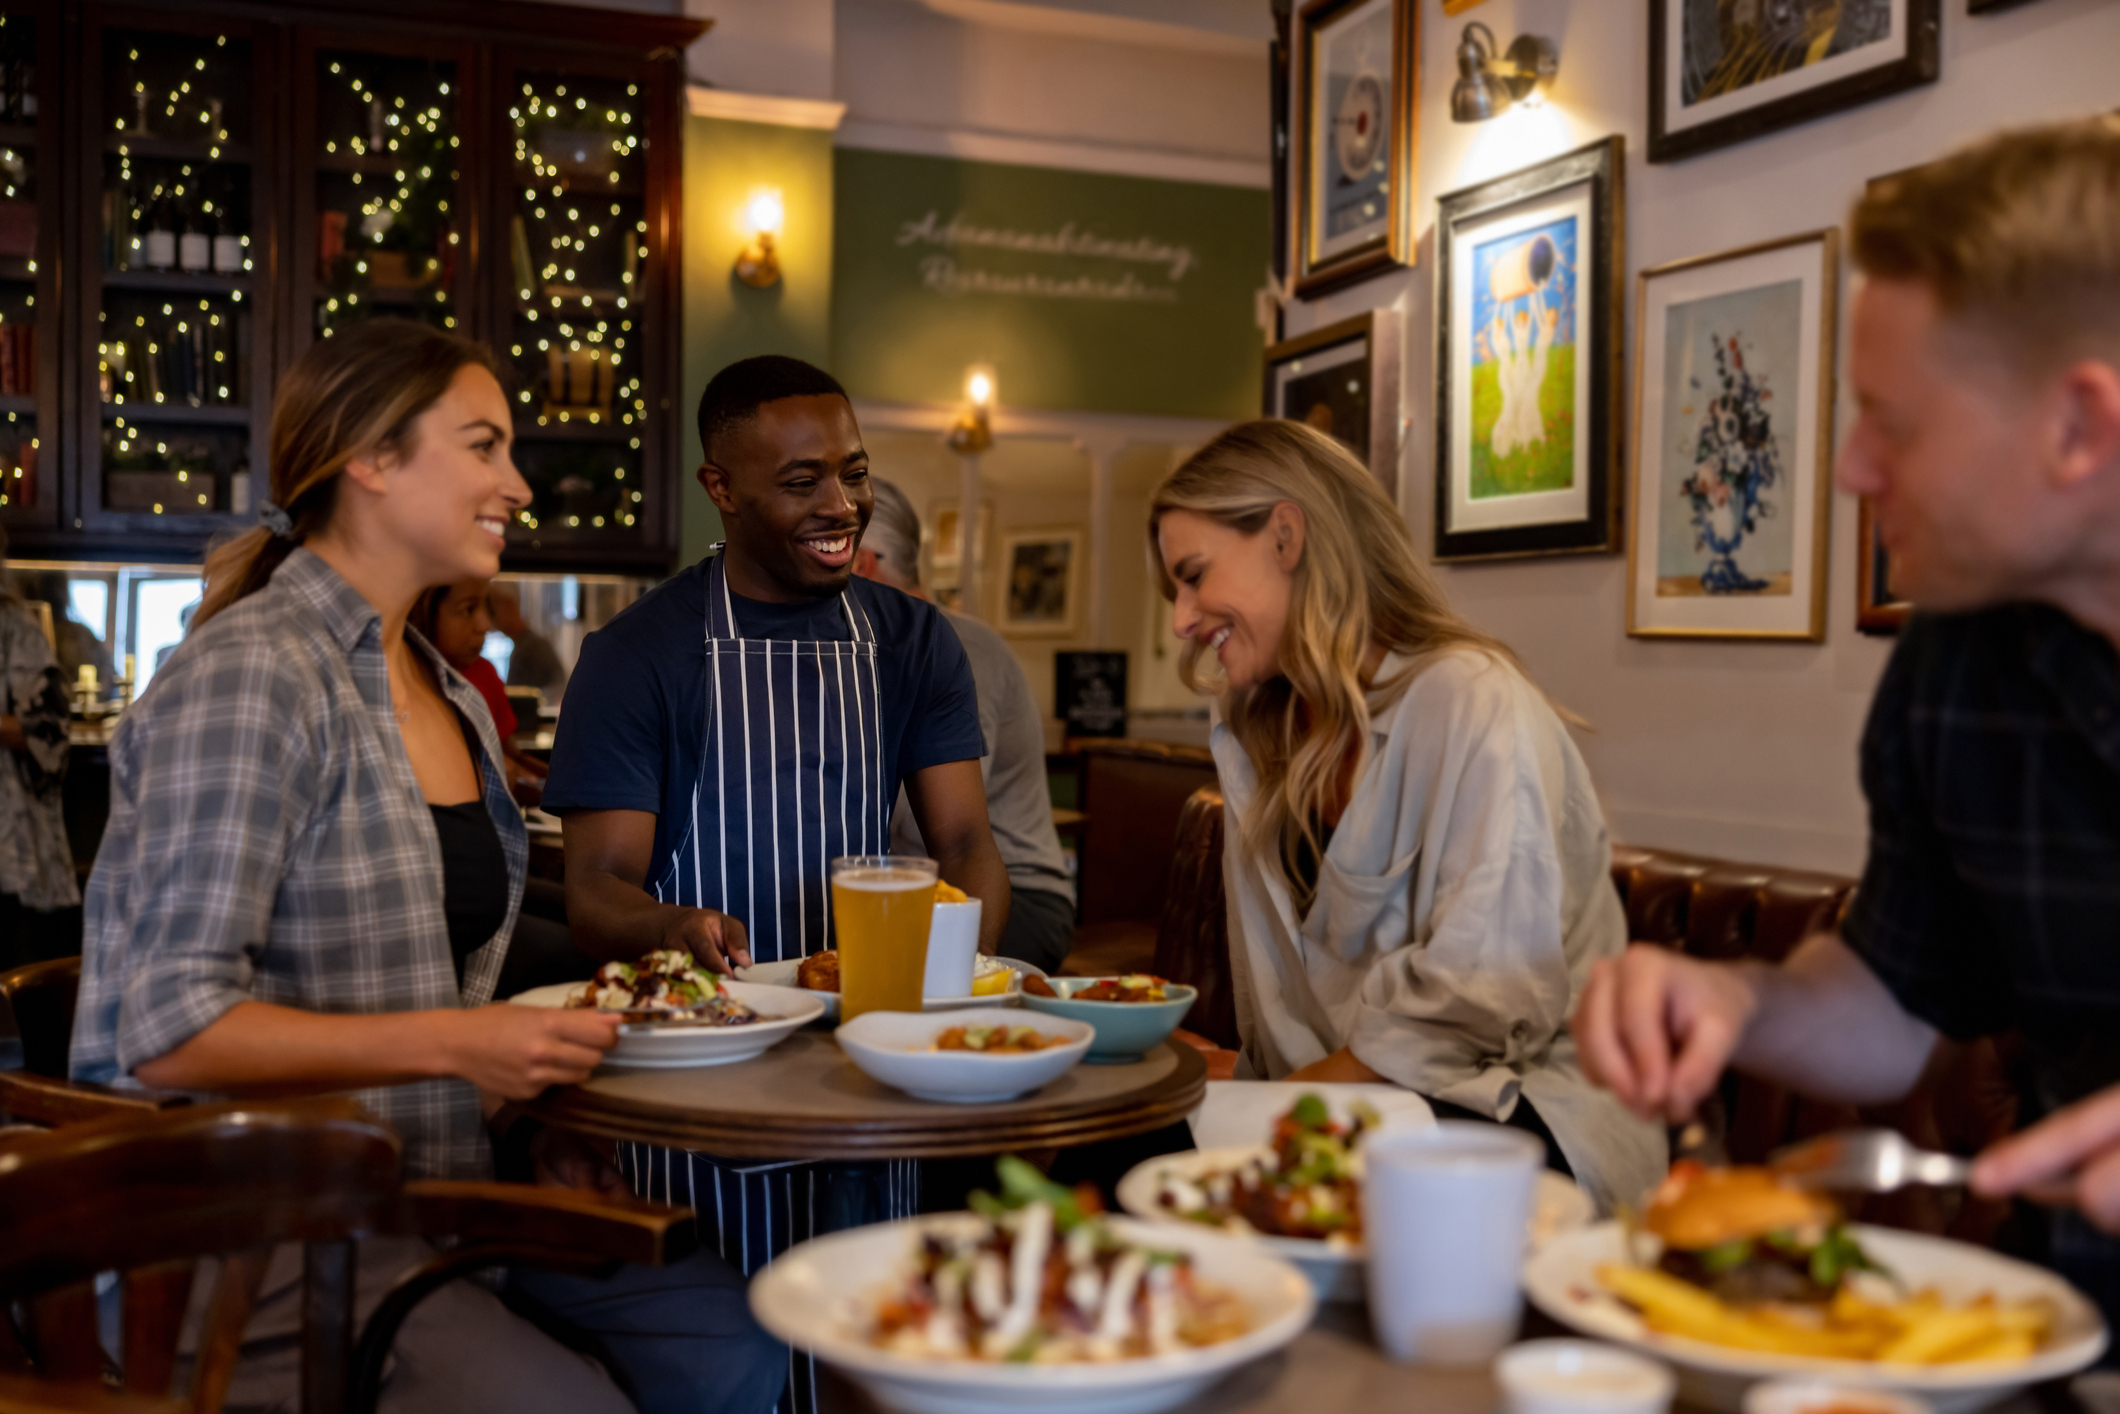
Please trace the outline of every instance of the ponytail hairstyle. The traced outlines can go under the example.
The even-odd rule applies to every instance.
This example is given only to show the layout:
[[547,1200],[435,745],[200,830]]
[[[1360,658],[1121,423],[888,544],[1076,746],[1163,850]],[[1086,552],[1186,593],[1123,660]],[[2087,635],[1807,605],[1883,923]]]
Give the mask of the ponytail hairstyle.
[[1459,618],[1419,559],[1398,509],[1369,470],[1341,444],[1302,422],[1259,419],[1227,429],[1169,475],[1151,496],[1148,530],[1152,563],[1166,600],[1177,594],[1160,554],[1158,523],[1169,511],[1188,511],[1249,536],[1263,531],[1277,505],[1291,502],[1304,513],[1305,535],[1301,561],[1294,572],[1289,615],[1277,650],[1278,676],[1252,688],[1232,692],[1202,642],[1189,642],[1180,658],[1180,677],[1195,693],[1218,694],[1223,717],[1258,772],[1260,805],[1245,822],[1244,843],[1257,857],[1277,857],[1300,907],[1310,904],[1297,864],[1301,842],[1322,857],[1316,822],[1338,789],[1349,760],[1358,776],[1370,743],[1370,691],[1396,696],[1412,674],[1370,685],[1361,681],[1362,660],[1375,642],[1414,660],[1457,646],[1473,647],[1515,666],[1512,650]]
[[194,631],[220,612],[261,589],[294,549],[330,524],[341,473],[352,459],[383,451],[409,456],[411,424],[444,394],[461,368],[475,365],[499,376],[492,354],[484,345],[426,324],[400,319],[373,319],[314,343],[281,380],[274,405],[270,437],[268,522],[236,536],[207,555],[204,571],[206,590],[191,626]]

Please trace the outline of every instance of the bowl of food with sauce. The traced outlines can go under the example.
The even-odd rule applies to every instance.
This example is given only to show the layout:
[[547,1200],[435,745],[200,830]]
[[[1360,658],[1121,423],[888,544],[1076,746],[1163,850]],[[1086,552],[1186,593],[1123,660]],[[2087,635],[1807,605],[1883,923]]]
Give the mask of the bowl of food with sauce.
[[1087,1058],[1092,1064],[1119,1064],[1137,1061],[1160,1044],[1179,1026],[1198,996],[1196,989],[1148,974],[1125,974],[1107,977],[1025,979],[1022,1004],[1032,1012],[1084,1022],[1097,1031]]
[[1055,1018],[1030,1018],[1020,1011],[993,1007],[954,1012],[943,1018],[928,1013],[870,1012],[838,1027],[833,1034],[850,1060],[870,1077],[919,1098],[950,1103],[994,1103],[1026,1094],[1050,1083],[1080,1062],[1090,1047],[1094,1031],[1086,1024]]

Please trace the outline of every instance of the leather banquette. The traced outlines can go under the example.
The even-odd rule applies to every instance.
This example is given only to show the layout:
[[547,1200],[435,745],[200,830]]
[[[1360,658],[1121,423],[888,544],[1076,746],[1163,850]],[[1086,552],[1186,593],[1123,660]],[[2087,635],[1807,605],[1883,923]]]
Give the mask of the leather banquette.
[[[1726,861],[1623,845],[1613,849],[1612,878],[1627,913],[1630,938],[1706,959],[1780,961],[1808,935],[1837,926],[1856,882],[1840,876]],[[1858,1109],[1808,1101],[1771,1082],[1731,1073],[1703,1119],[1718,1126],[1732,1162],[1760,1162],[1775,1148],[1805,1137],[1856,1124],[1887,1125],[1930,1147],[1970,1154],[2012,1131],[2018,1112],[2015,1039],[2005,1036],[1964,1045],[1943,1041],[1914,1092],[1896,1104]],[[1223,799],[1211,785],[1193,792],[1180,814],[1158,930],[1154,971],[1201,989],[1185,1025],[1226,1048],[1238,1046],[1222,883]],[[2007,1208],[1952,1193],[1913,1191],[1865,1201],[1856,1214],[1866,1220],[1990,1242],[2007,1215]]]

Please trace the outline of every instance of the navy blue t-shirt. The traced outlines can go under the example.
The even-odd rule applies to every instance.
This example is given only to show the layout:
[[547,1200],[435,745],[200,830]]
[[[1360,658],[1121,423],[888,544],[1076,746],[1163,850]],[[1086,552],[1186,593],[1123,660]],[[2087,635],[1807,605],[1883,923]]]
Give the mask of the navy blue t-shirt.
[[[542,803],[548,811],[623,809],[653,812],[658,820],[652,859],[666,860],[689,824],[693,787],[700,777],[707,713],[705,610],[709,560],[701,560],[655,589],[586,638],[565,694]],[[973,674],[956,634],[936,607],[892,588],[856,576],[847,591],[868,616],[877,640],[885,780],[898,783],[934,765],[984,756]],[[746,639],[852,641],[840,598],[774,605],[731,593],[739,633]]]

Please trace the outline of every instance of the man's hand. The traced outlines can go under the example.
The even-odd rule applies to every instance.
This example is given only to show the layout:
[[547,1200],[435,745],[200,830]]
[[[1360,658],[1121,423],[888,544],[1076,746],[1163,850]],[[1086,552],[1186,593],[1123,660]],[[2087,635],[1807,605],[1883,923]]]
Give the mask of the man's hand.
[[1757,992],[1745,972],[1736,967],[1698,962],[1666,949],[1636,943],[1621,956],[1596,963],[1571,1024],[1585,1072],[1642,1118],[1678,1122],[1688,1118],[1716,1083],[1742,1039],[1758,1005]]
[[712,971],[728,974],[736,967],[749,967],[752,962],[745,927],[741,922],[716,910],[701,908],[668,909],[659,948],[689,951],[699,963]]
[[449,1014],[452,1020],[443,1044],[445,1071],[512,1100],[530,1100],[554,1084],[574,1084],[584,1081],[615,1043],[619,1016],[583,1009],[525,1007],[499,1003]]
[[625,1196],[631,1192],[608,1152],[584,1137],[560,1130],[543,1128],[531,1140],[529,1148],[537,1184],[614,1196]]
[[2059,1111],[2038,1124],[1991,1147],[1977,1161],[1971,1179],[1974,1191],[1990,1199],[2023,1195],[2037,1201],[2078,1207],[2093,1224],[2110,1233],[2120,1233],[2120,1086],[2112,1087]]

